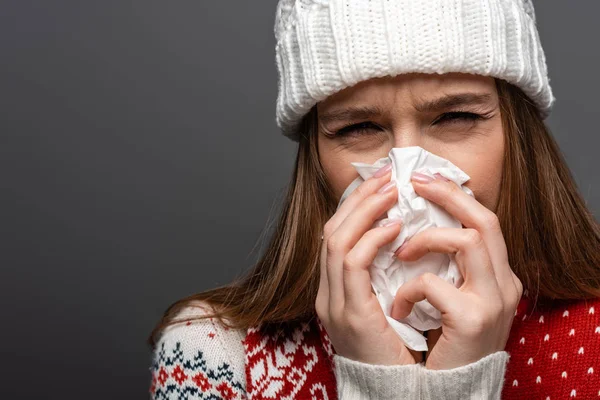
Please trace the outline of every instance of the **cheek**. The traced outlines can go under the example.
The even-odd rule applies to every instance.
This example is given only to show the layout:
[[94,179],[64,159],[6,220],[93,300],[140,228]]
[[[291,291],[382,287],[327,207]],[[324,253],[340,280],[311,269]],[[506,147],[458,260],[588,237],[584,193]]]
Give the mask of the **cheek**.
[[321,160],[324,171],[337,199],[341,198],[344,191],[354,179],[358,177],[356,170],[350,163],[354,161],[358,161],[342,155],[337,156],[329,154],[326,158]]
[[320,145],[319,153],[320,155],[320,161],[327,179],[333,190],[337,199],[341,198],[341,196],[350,183],[359,176],[355,168],[351,164],[351,162],[357,162],[374,163],[375,161],[388,155],[389,149],[382,148],[377,151],[372,151],[364,152],[359,155],[353,152],[340,148],[328,148],[328,145]]
[[503,139],[495,144],[489,143],[484,146],[480,146],[477,150],[464,154],[458,159],[454,163],[467,173],[471,179],[464,185],[472,190],[476,199],[487,208],[496,213],[499,198],[503,167],[504,155]]
[[490,210],[496,212],[497,205],[499,197],[501,178],[502,180],[502,165],[500,162],[498,165],[492,164],[486,164],[484,169],[484,167],[477,169],[470,173],[465,170],[471,178],[469,182],[465,185],[472,190],[476,199],[483,205]]

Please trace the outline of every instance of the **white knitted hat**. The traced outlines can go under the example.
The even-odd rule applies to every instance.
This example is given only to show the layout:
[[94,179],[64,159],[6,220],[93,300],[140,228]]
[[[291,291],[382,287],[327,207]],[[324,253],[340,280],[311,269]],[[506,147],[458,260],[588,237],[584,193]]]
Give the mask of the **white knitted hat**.
[[295,141],[299,140],[298,127],[300,120],[316,103],[345,88],[370,78],[414,72],[431,73],[463,72],[500,78],[521,88],[537,106],[543,119],[547,117],[555,100],[549,83],[546,61],[536,26],[535,13],[531,0],[279,0],[275,20],[276,58],[278,73],[278,94],[276,110],[276,120],[284,135]]

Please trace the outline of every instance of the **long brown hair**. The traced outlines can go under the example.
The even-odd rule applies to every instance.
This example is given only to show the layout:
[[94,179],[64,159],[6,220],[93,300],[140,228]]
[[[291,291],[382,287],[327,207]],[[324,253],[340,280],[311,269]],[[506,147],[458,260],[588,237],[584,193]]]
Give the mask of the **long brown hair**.
[[[497,212],[508,249],[509,263],[528,291],[537,299],[582,299],[600,296],[600,227],[582,199],[558,146],[533,103],[518,87],[496,78],[506,146],[500,196]],[[312,317],[319,281],[319,261],[322,227],[335,211],[337,202],[319,162],[317,143],[317,115],[316,106],[303,118],[295,167],[275,230],[263,255],[251,270],[228,285],[219,287],[181,299],[168,308],[148,339],[149,345],[154,346],[162,329],[168,325],[176,322],[175,317],[181,309],[197,301],[208,302],[215,311],[199,318],[217,317],[226,326],[243,330],[256,325],[281,327]]]

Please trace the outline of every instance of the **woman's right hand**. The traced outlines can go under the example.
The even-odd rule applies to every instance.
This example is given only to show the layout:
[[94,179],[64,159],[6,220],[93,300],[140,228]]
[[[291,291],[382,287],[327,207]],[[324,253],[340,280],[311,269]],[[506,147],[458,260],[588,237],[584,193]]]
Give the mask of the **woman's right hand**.
[[401,228],[401,221],[389,221],[386,225],[371,229],[376,220],[397,202],[398,191],[391,179],[391,163],[383,167],[372,177],[366,180],[351,193],[332,217],[326,223],[324,228],[320,262],[320,282],[315,305],[317,314],[328,334],[335,350],[338,355],[361,362],[379,365],[396,365],[413,364],[421,361],[421,353],[409,350],[389,323],[371,287],[369,268],[381,247],[391,242],[399,235]]

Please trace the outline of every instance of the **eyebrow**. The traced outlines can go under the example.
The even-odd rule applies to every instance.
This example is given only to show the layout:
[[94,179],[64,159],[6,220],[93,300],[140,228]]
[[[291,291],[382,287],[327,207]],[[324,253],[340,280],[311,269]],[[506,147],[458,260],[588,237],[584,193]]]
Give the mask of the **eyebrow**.
[[[492,95],[488,93],[478,93],[464,92],[466,93],[451,94],[432,100],[416,104],[414,107],[418,112],[425,113],[429,113],[449,109],[455,107],[471,105],[481,106],[489,104],[492,99]],[[375,106],[362,106],[360,107],[350,106],[340,110],[334,110],[323,114],[319,116],[322,122],[326,123],[334,121],[347,120],[367,119],[385,114],[385,112],[381,107]]]

